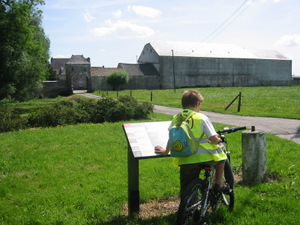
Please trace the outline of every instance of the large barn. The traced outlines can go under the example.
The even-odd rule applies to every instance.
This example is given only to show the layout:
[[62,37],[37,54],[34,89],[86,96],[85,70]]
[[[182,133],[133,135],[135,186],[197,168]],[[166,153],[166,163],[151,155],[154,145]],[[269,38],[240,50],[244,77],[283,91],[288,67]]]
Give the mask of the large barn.
[[155,41],[145,45],[138,60],[138,64],[151,63],[156,68],[160,76],[160,88],[188,87],[199,86],[209,86],[213,87],[222,86],[270,86],[291,85],[292,77],[292,61],[282,54],[277,51],[271,50],[251,50],[234,45],[224,44],[211,44],[187,42],[177,42]]

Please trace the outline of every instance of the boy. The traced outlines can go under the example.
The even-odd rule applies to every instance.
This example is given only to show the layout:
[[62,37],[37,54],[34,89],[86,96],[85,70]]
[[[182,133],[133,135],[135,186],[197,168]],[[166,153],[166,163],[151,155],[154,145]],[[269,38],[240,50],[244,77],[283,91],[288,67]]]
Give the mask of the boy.
[[[187,184],[192,180],[199,177],[199,172],[200,172],[197,168],[199,164],[213,164],[216,169],[215,184],[214,189],[217,191],[225,191],[229,189],[228,185],[226,183],[222,183],[222,179],[224,168],[225,161],[227,158],[226,154],[223,151],[222,152],[217,144],[222,141],[218,136],[209,118],[200,112],[200,108],[201,104],[204,99],[198,90],[186,90],[182,95],[182,107],[183,109],[181,113],[185,117],[194,111],[197,113],[187,120],[196,139],[199,139],[203,133],[205,134],[199,145],[197,153],[192,155],[188,157],[182,157],[174,158],[174,164],[180,167],[180,196],[183,197],[183,192]],[[155,152],[160,154],[167,155],[170,151],[168,142],[166,149],[160,146],[155,146]],[[170,127],[176,122],[177,114],[173,118],[172,123]]]

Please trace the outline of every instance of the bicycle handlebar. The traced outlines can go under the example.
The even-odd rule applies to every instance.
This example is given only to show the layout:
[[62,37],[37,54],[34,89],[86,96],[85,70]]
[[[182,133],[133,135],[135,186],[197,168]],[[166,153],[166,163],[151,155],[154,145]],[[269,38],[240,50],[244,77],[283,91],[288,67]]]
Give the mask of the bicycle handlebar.
[[241,130],[245,130],[246,128],[246,126],[242,126],[244,127],[240,127],[234,128],[236,127],[229,128],[225,128],[224,130],[220,130],[216,132],[219,134],[226,133],[231,133]]

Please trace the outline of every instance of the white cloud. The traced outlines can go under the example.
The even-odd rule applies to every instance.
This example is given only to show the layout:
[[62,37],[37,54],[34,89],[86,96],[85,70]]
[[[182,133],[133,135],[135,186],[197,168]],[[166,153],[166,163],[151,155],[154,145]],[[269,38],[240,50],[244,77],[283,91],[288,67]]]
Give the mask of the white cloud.
[[275,44],[282,46],[289,47],[300,46],[300,35],[299,35],[293,34],[295,35],[286,35],[282,36],[278,42]]
[[96,18],[94,17],[86,10],[84,14],[83,14],[85,21],[89,23],[91,22]]
[[113,12],[113,15],[118,18],[122,16],[122,11],[120,10],[115,11],[117,12]]
[[128,11],[132,11],[138,15],[145,17],[156,18],[160,16],[161,15],[161,11],[150,7],[141,6],[137,6],[135,5],[133,6],[128,6]]
[[125,21],[118,21],[113,23],[113,22],[109,20],[105,22],[107,26],[103,27],[100,27],[92,29],[91,31],[94,35],[99,37],[110,36],[115,36],[119,38],[143,38],[152,36],[155,32],[154,30],[146,26],[142,26]]

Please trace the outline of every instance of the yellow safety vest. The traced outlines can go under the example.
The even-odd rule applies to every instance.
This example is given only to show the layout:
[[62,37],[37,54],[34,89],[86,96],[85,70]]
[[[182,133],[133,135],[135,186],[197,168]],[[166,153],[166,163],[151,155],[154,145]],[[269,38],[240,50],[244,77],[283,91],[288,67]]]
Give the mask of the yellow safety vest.
[[[217,161],[216,162],[224,160],[227,158],[226,154],[220,149],[218,145],[212,144],[208,142],[206,135],[204,135],[199,145],[197,153],[187,157],[174,157],[174,164],[175,166],[187,164],[191,164],[201,162]],[[203,132],[201,128],[202,118],[203,114],[199,113],[195,113],[188,121],[189,125],[190,125],[196,139],[200,138]],[[189,109],[185,109],[180,113],[184,116],[187,116],[188,114],[192,112],[193,111]],[[177,115],[175,115],[172,120],[173,124],[177,122],[176,121]]]

